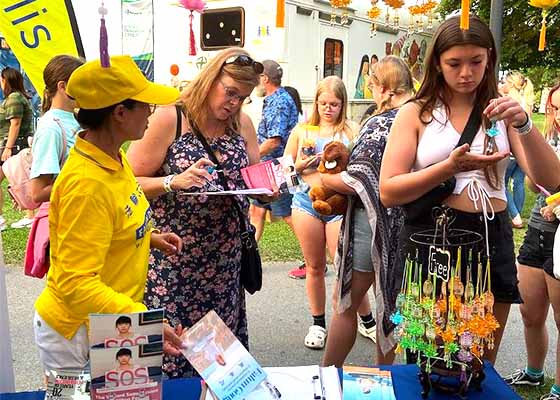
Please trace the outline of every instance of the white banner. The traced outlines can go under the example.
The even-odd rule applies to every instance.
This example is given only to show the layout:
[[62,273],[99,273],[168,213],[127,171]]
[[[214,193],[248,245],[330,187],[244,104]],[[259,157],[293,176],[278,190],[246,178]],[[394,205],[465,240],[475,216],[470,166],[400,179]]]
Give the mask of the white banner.
[[154,35],[153,31],[154,23],[153,0],[121,0],[122,32],[122,53],[130,55],[136,62],[147,78],[153,81],[154,77]]

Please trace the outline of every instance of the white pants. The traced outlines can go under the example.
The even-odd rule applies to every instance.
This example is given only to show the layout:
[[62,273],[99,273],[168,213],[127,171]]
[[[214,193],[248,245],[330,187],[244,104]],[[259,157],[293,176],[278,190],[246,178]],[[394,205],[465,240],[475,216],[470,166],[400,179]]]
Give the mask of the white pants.
[[71,340],[67,339],[52,328],[35,312],[33,323],[35,336],[35,341],[39,350],[40,360],[45,371],[55,370],[78,371],[84,370],[88,363],[89,359],[89,343],[86,325],[82,325]]

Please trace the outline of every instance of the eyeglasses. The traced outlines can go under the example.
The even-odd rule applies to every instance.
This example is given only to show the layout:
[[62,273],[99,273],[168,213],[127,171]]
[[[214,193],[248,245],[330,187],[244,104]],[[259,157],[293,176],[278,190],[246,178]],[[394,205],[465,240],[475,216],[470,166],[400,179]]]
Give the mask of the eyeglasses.
[[340,108],[342,105],[343,104],[339,102],[333,103],[321,102],[317,102],[318,106],[322,108],[326,108],[328,107],[333,109]]
[[242,96],[238,94],[237,89],[230,87],[226,86],[221,80],[217,80],[222,86],[224,88],[225,94],[229,101],[236,99],[242,105],[245,101],[249,96],[250,95],[244,96]]
[[240,66],[252,66],[255,73],[260,74],[264,73],[264,68],[263,64],[254,60],[250,57],[246,55],[240,55],[236,56],[232,56],[225,60],[224,65],[234,64]]

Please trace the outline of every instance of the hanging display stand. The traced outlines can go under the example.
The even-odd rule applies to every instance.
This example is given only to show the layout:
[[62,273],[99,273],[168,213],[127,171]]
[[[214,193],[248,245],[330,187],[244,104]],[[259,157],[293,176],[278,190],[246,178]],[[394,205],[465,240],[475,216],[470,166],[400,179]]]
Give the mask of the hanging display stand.
[[[482,267],[482,258],[477,255],[478,245],[484,240],[481,234],[472,231],[450,228],[455,219],[454,211],[446,207],[435,207],[433,213],[435,228],[411,234],[409,238],[416,248],[416,259],[407,259],[402,287],[397,299],[397,310],[390,318],[396,326],[395,335],[398,342],[397,352],[404,350],[415,356],[420,369],[419,378],[422,388],[422,397],[426,399],[432,389],[464,398],[470,388],[482,390],[481,385],[484,379],[482,355],[485,347],[491,349],[494,345],[493,333],[499,325],[493,314],[494,300],[490,284],[490,264],[486,259],[486,271]],[[422,281],[422,268],[418,260],[418,251],[428,251],[428,276]],[[466,260],[465,274],[461,273],[461,259]],[[456,255],[456,266],[451,266],[452,253]],[[472,267],[477,269],[476,283],[473,279]],[[461,258],[461,251],[466,256]]]

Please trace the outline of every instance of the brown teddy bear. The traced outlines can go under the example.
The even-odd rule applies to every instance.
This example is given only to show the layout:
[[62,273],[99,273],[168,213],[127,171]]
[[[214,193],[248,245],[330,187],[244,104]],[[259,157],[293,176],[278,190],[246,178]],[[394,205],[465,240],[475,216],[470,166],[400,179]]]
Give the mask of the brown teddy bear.
[[[312,201],[313,208],[319,213],[323,215],[341,215],[346,212],[347,204],[347,196],[336,192],[321,185],[319,186],[313,186],[309,192],[309,196]],[[345,145],[339,141],[334,141],[325,146],[320,164],[317,170],[321,173],[336,174],[346,170],[349,159],[349,151]]]

